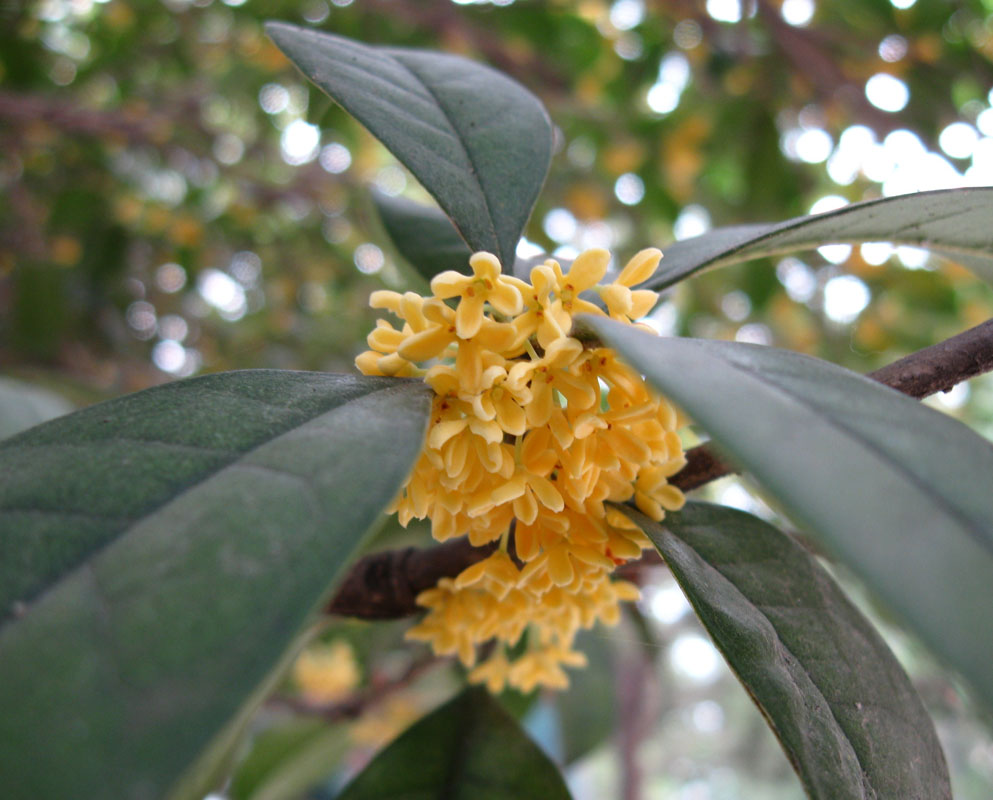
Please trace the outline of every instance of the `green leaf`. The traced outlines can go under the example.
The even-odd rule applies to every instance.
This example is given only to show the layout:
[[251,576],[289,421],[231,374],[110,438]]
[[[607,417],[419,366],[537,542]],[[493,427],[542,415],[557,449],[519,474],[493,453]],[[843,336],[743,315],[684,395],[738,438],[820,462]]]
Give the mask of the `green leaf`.
[[644,286],[658,290],[672,285],[705,268],[717,267],[781,253],[818,247],[827,243],[881,241],[923,247],[961,264],[986,280],[993,281],[993,186],[916,193],[860,202],[821,214],[799,217],[779,223],[737,226],[714,229],[702,235],[673,243],[665,249],[665,255],[657,272]]
[[147,798],[164,796],[180,779],[184,798],[202,789],[186,770],[206,748],[213,758],[233,733],[228,720],[245,718],[243,704],[258,689],[340,575],[356,545],[397,490],[420,450],[430,406],[430,390],[419,381],[260,370],[219,374],[158,387],[62,417],[0,443],[0,606],[5,614],[0,633],[0,765],[7,797]]
[[483,689],[473,688],[465,691],[412,726],[377,756],[370,764],[340,795],[339,800],[378,800],[389,797],[410,800],[461,800],[553,800],[569,798],[568,790],[557,768],[506,712]]
[[514,264],[516,247],[546,175],[550,161],[553,138],[551,123],[540,101],[519,84],[495,70],[458,56],[428,51],[368,46],[345,38],[279,22],[269,22],[265,30],[281,50],[315,84],[333,98],[380,140],[415,176],[449,216],[472,250],[493,252],[505,266]]
[[732,508],[689,502],[681,512],[668,514],[660,525],[632,508],[622,508],[653,541],[717,645],[777,735],[809,797],[830,800],[878,798],[952,798],[947,766],[931,720],[906,674],[876,630],[852,604],[819,563],[795,541],[761,519]]
[[[473,254],[447,216],[441,210],[400,197],[391,197],[375,190],[370,194],[387,232],[401,256],[406,259],[428,282],[441,271],[453,270],[466,274],[470,274],[469,258]],[[506,273],[527,279],[533,266],[542,263],[548,256],[542,255],[525,259],[515,258],[510,269],[505,269]],[[559,263],[568,268],[571,260],[558,258]]]
[[255,741],[249,754],[234,774],[227,794],[234,800],[295,800],[333,773],[350,746],[346,725],[332,724],[320,719],[294,719],[290,723],[264,732]]
[[469,260],[472,252],[453,226],[451,221],[441,210],[399,197],[391,197],[373,190],[372,198],[386,231],[400,254],[428,281],[440,272],[447,270],[453,270],[466,274],[470,273]]
[[732,342],[661,338],[609,320],[589,317],[585,319],[654,385],[686,410],[738,464],[751,471],[771,494],[857,572],[939,654],[966,676],[993,709],[993,671],[988,666],[993,647],[993,628],[987,623],[993,595],[993,446],[959,422],[890,389],[840,367],[796,353]]

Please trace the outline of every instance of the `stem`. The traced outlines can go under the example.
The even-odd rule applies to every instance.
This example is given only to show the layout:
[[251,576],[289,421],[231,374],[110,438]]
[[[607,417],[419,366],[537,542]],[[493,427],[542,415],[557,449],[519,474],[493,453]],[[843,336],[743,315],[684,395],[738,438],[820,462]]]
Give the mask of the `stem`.
[[993,370],[993,318],[964,332],[937,344],[921,350],[868,374],[871,378],[919,400],[940,391],[945,392],[964,380]]
[[488,556],[496,549],[496,542],[474,548],[464,536],[436,546],[423,549],[412,547],[372,554],[357,561],[348,572],[339,590],[325,610],[328,613],[365,619],[393,619],[411,615],[421,610],[414,600],[420,592],[435,586],[441,577],[455,577],[466,568]]

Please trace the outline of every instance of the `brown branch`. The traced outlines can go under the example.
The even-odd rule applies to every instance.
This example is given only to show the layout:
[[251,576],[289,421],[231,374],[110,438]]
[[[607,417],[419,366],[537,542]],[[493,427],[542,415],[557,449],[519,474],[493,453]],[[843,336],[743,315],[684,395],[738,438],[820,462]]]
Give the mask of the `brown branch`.
[[691,448],[685,452],[687,463],[683,469],[671,478],[669,482],[685,492],[697,488],[732,472],[732,468],[719,459],[711,450],[709,446],[705,444]]
[[[496,545],[480,548],[472,547],[463,536],[435,547],[423,549],[409,548],[370,555],[357,562],[346,577],[345,582],[326,610],[330,613],[372,619],[392,619],[416,613],[420,610],[414,601],[418,593],[435,585],[441,577],[453,577],[469,566],[490,554]],[[950,389],[962,380],[993,370],[993,318],[950,339],[911,354],[866,376],[917,399]],[[687,465],[670,482],[686,492],[734,471],[705,444],[686,451]]]
[[491,553],[497,545],[473,547],[464,536],[424,550],[412,547],[376,553],[362,558],[351,568],[343,584],[327,608],[327,613],[369,619],[393,619],[413,613],[417,610],[415,599],[420,592],[435,586],[440,578],[454,576]]
[[936,393],[948,391],[960,382],[980,374],[993,370],[993,318],[964,332],[935,345],[921,350],[868,374],[872,378],[914,398],[921,399]]

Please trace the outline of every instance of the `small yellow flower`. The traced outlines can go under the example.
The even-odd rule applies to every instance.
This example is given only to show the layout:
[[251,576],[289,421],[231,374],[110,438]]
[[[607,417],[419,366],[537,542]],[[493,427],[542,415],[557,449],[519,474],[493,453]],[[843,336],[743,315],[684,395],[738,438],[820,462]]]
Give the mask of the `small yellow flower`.
[[610,316],[621,321],[628,322],[646,316],[658,300],[658,294],[649,290],[634,290],[630,288],[648,279],[655,271],[662,256],[661,252],[653,247],[639,252],[629,261],[613,283],[603,288],[601,296],[607,305]]
[[564,275],[556,261],[550,261],[555,274],[557,301],[568,314],[580,313],[601,313],[598,307],[580,297],[581,293],[595,287],[606,273],[610,258],[609,252],[603,249],[590,249],[580,254],[573,262],[568,272]]
[[553,299],[553,293],[557,286],[557,277],[554,269],[547,263],[532,268],[530,275],[531,284],[524,284],[523,296],[526,307],[525,311],[514,319],[512,323],[521,343],[534,334],[540,347],[546,348],[556,339],[567,335],[571,324],[571,316],[557,299]]
[[499,312],[508,316],[514,316],[522,310],[522,299],[519,289],[502,275],[500,263],[494,255],[481,251],[471,257],[469,262],[474,274],[470,277],[454,271],[442,272],[431,281],[431,288],[437,298],[444,300],[455,297],[461,297],[455,319],[456,332],[460,338],[467,339],[475,335],[482,325],[484,317],[484,305],[487,301]]
[[352,648],[346,641],[337,640],[327,645],[313,645],[304,650],[295,660],[292,672],[293,679],[306,699],[314,704],[327,704],[341,700],[359,685],[361,676]]
[[583,654],[561,646],[551,646],[546,648],[538,649],[527,653],[517,660],[509,670],[509,682],[525,693],[532,691],[536,686],[540,685],[555,689],[568,689],[569,681],[567,675],[561,668],[562,664],[575,667],[585,666],[587,662]]
[[470,683],[485,684],[490,692],[496,694],[502,692],[507,684],[511,665],[501,647],[486,661],[476,666],[469,674]]

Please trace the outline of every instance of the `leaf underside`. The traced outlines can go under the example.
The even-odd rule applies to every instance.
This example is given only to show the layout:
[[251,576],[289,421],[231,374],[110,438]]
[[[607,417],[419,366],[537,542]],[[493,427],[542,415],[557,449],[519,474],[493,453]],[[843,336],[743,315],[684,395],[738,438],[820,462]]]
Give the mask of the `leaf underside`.
[[365,45],[348,39],[279,22],[269,22],[265,30],[281,50],[313,82],[356,118],[402,162],[443,208],[472,250],[493,252],[505,266],[514,263],[516,248],[550,164],[553,137],[550,120],[540,101],[526,89],[498,71],[461,57],[443,53]]
[[660,525],[631,508],[622,508],[653,541],[717,645],[774,730],[810,797],[831,800],[875,798],[952,798],[947,768],[931,719],[899,663],[869,621],[852,604],[817,561],[796,542],[761,519],[734,509],[691,501],[681,512],[670,513]]
[[0,444],[0,584],[8,616],[0,628],[0,769],[7,797],[139,798],[164,796],[270,672],[347,563],[357,543],[398,489],[422,445],[431,392],[419,381],[259,370],[214,375],[157,387],[54,420]]
[[778,223],[736,226],[715,229],[696,237],[675,242],[668,246],[659,269],[643,286],[658,290],[668,287],[702,270],[787,252],[814,248],[830,243],[850,243],[885,241],[922,247],[963,265],[985,280],[993,282],[993,187],[973,187],[959,189],[932,191],[865,201],[820,214],[800,217]]
[[731,342],[662,338],[607,320],[589,317],[585,320],[653,384],[687,411],[735,463],[750,471],[777,500],[839,556],[940,655],[967,677],[987,704],[993,708],[993,672],[989,668],[989,655],[993,650],[993,628],[987,623],[993,582],[993,446],[959,422],[868,379],[827,362],[773,348]]

